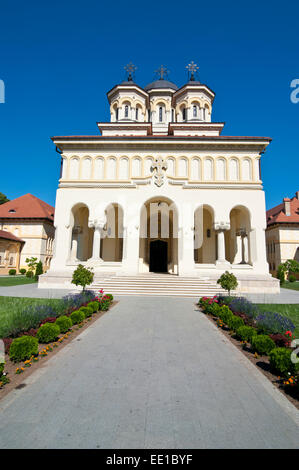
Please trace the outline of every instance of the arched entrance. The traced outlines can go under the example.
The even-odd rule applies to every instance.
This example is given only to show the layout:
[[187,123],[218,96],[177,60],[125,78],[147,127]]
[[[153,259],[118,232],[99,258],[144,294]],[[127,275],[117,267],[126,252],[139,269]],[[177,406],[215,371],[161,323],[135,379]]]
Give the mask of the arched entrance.
[[150,272],[159,272],[164,273],[168,272],[168,242],[161,240],[155,240],[150,242],[150,246],[149,269]]
[[174,203],[166,197],[156,197],[147,201],[143,206],[141,210],[139,253],[139,272],[160,272],[178,274],[178,222],[177,209]]

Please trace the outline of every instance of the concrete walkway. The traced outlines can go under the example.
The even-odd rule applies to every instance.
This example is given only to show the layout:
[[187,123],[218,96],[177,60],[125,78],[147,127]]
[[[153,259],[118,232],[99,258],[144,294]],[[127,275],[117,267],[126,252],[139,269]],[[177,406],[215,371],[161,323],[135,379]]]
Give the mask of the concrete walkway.
[[120,303],[49,360],[43,367],[29,377],[24,388],[12,392],[0,401],[0,448],[190,448],[298,448],[299,438],[298,411],[222,334],[203,314],[197,311],[191,299],[154,297],[122,297]]

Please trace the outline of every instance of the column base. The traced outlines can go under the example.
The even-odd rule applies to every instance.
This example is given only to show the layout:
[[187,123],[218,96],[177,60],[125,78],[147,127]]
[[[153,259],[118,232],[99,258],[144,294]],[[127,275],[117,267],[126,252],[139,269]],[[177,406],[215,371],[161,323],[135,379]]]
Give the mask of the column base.
[[231,263],[225,260],[217,260],[215,264],[217,269],[221,269],[226,270],[230,268],[231,268]]
[[95,267],[100,265],[104,262],[103,259],[99,258],[89,258],[87,261],[85,266],[88,267]]

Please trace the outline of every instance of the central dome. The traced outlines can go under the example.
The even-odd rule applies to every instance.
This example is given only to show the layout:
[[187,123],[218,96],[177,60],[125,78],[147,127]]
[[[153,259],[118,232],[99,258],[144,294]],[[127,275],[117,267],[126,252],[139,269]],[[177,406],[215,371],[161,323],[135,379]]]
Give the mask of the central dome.
[[164,89],[169,88],[174,90],[178,90],[178,87],[173,83],[167,80],[161,79],[159,79],[145,86],[144,89],[146,91],[153,89],[157,89],[161,88]]

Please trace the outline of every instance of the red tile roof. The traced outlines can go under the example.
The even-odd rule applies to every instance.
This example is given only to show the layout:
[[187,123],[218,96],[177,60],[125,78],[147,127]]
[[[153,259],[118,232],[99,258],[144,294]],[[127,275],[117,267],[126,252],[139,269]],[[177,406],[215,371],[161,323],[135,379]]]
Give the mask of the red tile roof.
[[0,230],[0,238],[16,241],[23,243],[24,243],[24,241],[16,236],[10,232],[4,231],[5,230]]
[[[283,203],[280,204],[271,209],[266,212],[267,222],[267,226],[268,226],[280,223],[295,223],[299,224],[299,202],[298,195],[299,197],[299,192],[297,192],[296,196],[290,199],[288,198],[284,198]],[[285,210],[285,202],[290,204],[290,215],[286,215]]]
[[54,218],[54,208],[45,202],[34,196],[28,193],[20,197],[6,203],[0,205],[0,219],[14,219],[18,218],[43,219],[47,219],[53,222]]

